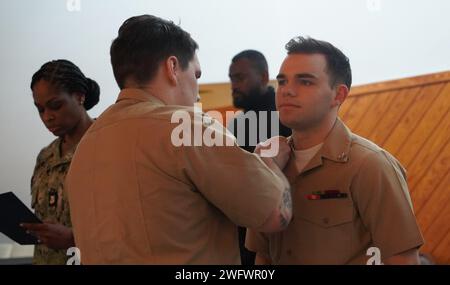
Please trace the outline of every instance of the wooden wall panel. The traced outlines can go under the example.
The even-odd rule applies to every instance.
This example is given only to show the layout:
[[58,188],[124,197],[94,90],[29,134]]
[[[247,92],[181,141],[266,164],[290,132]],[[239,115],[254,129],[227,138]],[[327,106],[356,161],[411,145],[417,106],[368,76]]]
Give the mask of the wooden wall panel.
[[[436,157],[430,165],[423,176],[419,178],[419,182],[414,186],[415,187],[410,189],[417,213],[421,213],[422,207],[424,207],[426,203],[428,203],[430,198],[435,192],[446,176],[449,172],[450,156],[450,147],[446,146]],[[449,185],[443,185],[445,193],[440,194],[450,194],[450,189]],[[433,202],[428,206],[434,207]],[[450,223],[450,215],[449,217],[449,225]]]
[[[341,118],[344,120],[349,128],[352,129],[360,122],[363,120],[365,115],[367,111],[370,107],[375,98],[374,96],[360,96],[357,98],[352,98],[352,105],[350,109],[345,115],[345,116]],[[349,102],[344,102],[344,104],[348,103]]]
[[[373,132],[387,111],[393,100],[397,96],[398,91],[388,91],[386,92],[382,92],[371,102],[370,106],[366,109],[363,117],[358,121],[355,124],[351,129],[354,132],[364,137],[368,138]],[[346,123],[348,119],[344,119]],[[374,98],[376,96],[370,96]]]
[[449,256],[448,250],[450,247],[450,231],[447,231],[447,232],[444,239],[443,240],[439,242],[438,246],[432,251],[432,256],[442,264],[450,264],[450,254]]
[[[431,105],[434,101],[442,86],[439,83],[439,86],[433,85],[428,86],[424,87],[414,99],[412,103],[402,116],[397,122],[390,122],[395,123],[396,127],[383,144],[384,147],[393,154],[396,155],[399,149],[407,143],[406,140],[410,138],[409,134],[411,134],[418,124]],[[374,94],[371,96],[377,98],[377,94]]]
[[[448,204],[450,201],[450,191],[448,190],[448,186],[450,182],[450,176],[448,172],[437,184],[434,189],[434,191],[424,197],[419,198],[415,197],[414,201],[423,201],[419,207],[417,202],[416,205],[415,212],[417,216],[417,219],[421,228],[424,233],[427,233],[433,224],[435,219],[446,209]],[[435,240],[436,240],[434,236],[427,244]],[[416,194],[421,191],[415,191]],[[447,220],[446,226],[449,224]]]
[[[341,116],[346,123],[348,122],[354,132],[368,138],[395,155],[408,171],[408,182],[416,216],[425,239],[425,244],[420,250],[431,255],[438,264],[450,264],[450,72],[439,73],[356,87],[345,103],[351,106]],[[356,107],[364,109],[351,110]],[[363,116],[353,115],[363,113]]]
[[395,93],[394,99],[391,102],[391,106],[386,106],[386,110],[383,114],[379,114],[381,118],[377,125],[377,128],[373,130],[371,134],[367,138],[379,144],[385,143],[383,142],[388,139],[390,135],[395,128],[397,123],[402,117],[412,103],[414,98],[422,88],[420,87],[415,87],[417,88],[399,90],[399,91]]
[[418,188],[417,185],[421,180],[423,176],[427,173],[434,161],[440,156],[448,150],[450,143],[450,111],[446,115],[439,124],[439,128],[441,128],[441,131],[436,131],[429,137],[427,142],[427,146],[422,148],[419,152],[414,158],[413,162],[408,168],[409,185],[412,191]]

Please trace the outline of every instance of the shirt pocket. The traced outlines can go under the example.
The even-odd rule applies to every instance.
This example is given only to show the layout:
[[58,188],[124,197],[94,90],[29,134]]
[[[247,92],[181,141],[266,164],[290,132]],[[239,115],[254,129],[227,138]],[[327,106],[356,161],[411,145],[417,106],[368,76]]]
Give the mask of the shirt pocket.
[[[306,197],[302,204],[296,206],[296,210],[294,214],[294,222],[297,226],[294,228],[295,233],[289,242],[296,245],[290,249],[297,250],[300,254],[295,261],[301,264],[345,264],[352,255],[352,247],[354,231],[354,211],[353,204],[350,198],[314,200],[307,200]],[[289,248],[283,249],[286,253]]]
[[308,200],[307,197],[303,197],[295,201],[299,201],[298,205],[295,205],[294,215],[295,219],[299,218],[305,221],[325,229],[335,227],[353,222],[354,216],[353,217],[354,210],[353,203],[349,195],[345,198],[322,199],[318,200]]

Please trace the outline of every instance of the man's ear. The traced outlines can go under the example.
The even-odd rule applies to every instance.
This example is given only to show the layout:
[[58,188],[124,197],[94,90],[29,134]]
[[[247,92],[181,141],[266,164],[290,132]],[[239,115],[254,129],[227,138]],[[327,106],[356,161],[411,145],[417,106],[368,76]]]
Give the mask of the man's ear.
[[173,56],[169,56],[165,61],[165,69],[167,77],[168,78],[170,83],[174,85],[177,85],[178,83],[178,75],[181,67],[177,57]]
[[339,106],[343,104],[349,93],[349,88],[344,84],[339,84],[335,87],[336,89],[336,95],[333,101],[332,107]]

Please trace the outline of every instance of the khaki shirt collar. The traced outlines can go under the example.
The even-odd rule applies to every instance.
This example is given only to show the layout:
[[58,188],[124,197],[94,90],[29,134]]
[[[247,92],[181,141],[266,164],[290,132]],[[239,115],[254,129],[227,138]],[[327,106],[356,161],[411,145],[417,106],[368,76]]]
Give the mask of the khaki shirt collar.
[[148,101],[157,105],[165,105],[164,102],[163,102],[154,96],[148,93],[141,89],[131,88],[125,88],[127,89],[122,89],[116,101],[116,103],[117,103],[124,100],[130,100],[130,99],[139,101],[144,102]]
[[319,151],[322,157],[332,160],[336,162],[344,163],[348,161],[348,155],[350,151],[350,147],[352,138],[352,133],[338,117],[332,129],[326,139],[325,139],[323,147]]
[[[330,132],[326,138],[322,147],[312,159],[308,163],[303,170],[299,173],[296,167],[295,162],[295,158],[294,153],[292,150],[290,159],[284,171],[288,176],[293,177],[312,169],[322,165],[324,158],[335,162],[342,163],[347,163],[349,155],[352,137],[352,133],[338,117],[336,121]],[[287,140],[291,143],[291,147],[293,151],[292,139],[290,136]]]

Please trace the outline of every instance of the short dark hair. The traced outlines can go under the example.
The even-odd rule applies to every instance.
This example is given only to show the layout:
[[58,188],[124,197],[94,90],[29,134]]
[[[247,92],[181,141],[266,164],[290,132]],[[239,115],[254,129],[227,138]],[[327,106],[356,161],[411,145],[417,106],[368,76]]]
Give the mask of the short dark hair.
[[235,55],[232,59],[232,63],[234,63],[238,60],[244,58],[249,60],[256,71],[260,72],[258,73],[268,72],[268,66],[267,61],[265,57],[261,52],[254,50],[245,50]]
[[143,84],[153,79],[157,71],[160,62],[173,55],[177,57],[180,63],[182,69],[186,69],[193,58],[198,47],[197,43],[189,36],[191,35],[172,22],[150,15],[142,15],[129,18],[122,25],[119,30],[117,38],[113,41],[110,49],[111,61],[114,75],[119,87],[123,90],[127,78],[131,77],[139,84]]
[[50,61],[41,66],[39,70],[32,76],[30,87],[32,89],[37,82],[41,80],[48,81],[53,87],[70,94],[75,93],[81,93],[85,95],[84,107],[87,111],[99,102],[100,88],[98,84],[94,80],[87,78],[75,64],[65,59],[60,59],[56,60]]
[[310,38],[305,38],[300,36],[292,39],[285,46],[288,54],[294,54],[299,53],[312,54],[316,53],[324,55],[327,63],[327,70],[330,77],[330,84],[333,88],[338,83],[343,83],[350,89],[352,81],[352,77],[350,63],[348,57],[340,50],[328,42],[323,41]]

